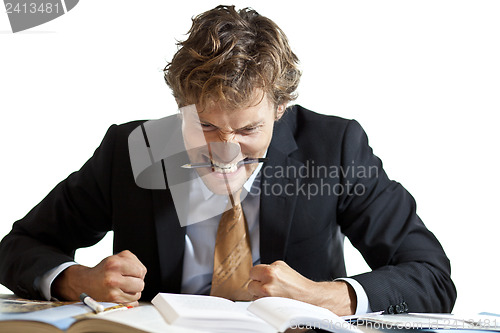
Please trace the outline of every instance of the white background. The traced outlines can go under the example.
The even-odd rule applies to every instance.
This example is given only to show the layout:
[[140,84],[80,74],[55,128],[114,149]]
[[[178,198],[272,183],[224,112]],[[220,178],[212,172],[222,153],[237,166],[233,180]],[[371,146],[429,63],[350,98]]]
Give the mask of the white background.
[[[256,1],[236,2],[237,7],[251,6],[272,19],[286,32],[293,48],[301,60],[303,75],[298,103],[315,111],[357,119],[366,130],[375,153],[381,158],[390,177],[402,183],[417,199],[419,215],[441,241],[452,262],[452,276],[459,292],[455,312],[500,312],[498,278],[499,219],[497,209],[499,202],[499,134],[496,115],[500,110],[500,2],[496,1],[390,1],[300,2]],[[1,141],[0,238],[9,231],[13,222],[21,218],[60,181],[86,161],[98,145],[109,125],[137,119],[154,119],[176,112],[176,106],[168,88],[164,83],[161,70],[175,51],[175,39],[182,39],[190,26],[190,17],[218,5],[214,1],[164,1],[82,0],[72,11],[53,21],[21,33],[12,34],[6,13],[0,13],[0,81]],[[111,253],[111,238],[109,234],[97,247],[78,251],[77,258],[82,264],[94,265]],[[367,267],[354,249],[347,247],[348,272],[352,274],[366,271]]]

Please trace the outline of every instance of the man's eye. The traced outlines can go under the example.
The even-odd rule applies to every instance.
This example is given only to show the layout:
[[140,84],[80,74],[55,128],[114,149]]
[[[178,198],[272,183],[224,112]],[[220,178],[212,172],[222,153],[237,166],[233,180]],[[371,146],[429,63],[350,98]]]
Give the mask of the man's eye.
[[252,134],[257,132],[259,127],[248,127],[250,128],[245,128],[241,130],[242,133],[248,135],[248,134]]
[[209,131],[215,129],[215,126],[214,126],[210,124],[200,123],[201,127],[204,131]]

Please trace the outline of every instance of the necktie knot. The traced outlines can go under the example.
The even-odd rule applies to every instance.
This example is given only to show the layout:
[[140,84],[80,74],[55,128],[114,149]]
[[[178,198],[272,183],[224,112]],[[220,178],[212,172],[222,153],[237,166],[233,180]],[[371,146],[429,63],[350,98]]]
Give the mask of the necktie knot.
[[242,190],[240,187],[240,189],[233,193],[229,193],[229,202],[230,204],[233,208],[240,207],[241,210],[241,194]]

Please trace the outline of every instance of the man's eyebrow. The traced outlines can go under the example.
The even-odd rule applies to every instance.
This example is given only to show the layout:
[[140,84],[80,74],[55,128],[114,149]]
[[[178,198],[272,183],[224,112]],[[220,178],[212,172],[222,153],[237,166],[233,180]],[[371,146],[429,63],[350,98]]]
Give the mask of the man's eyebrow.
[[238,129],[238,130],[251,128],[260,126],[261,125],[264,123],[264,120],[259,120],[244,126]]
[[[250,128],[257,127],[263,125],[264,121],[265,120],[258,120],[254,122],[253,122],[235,130],[242,130]],[[208,121],[204,120],[201,118],[199,118],[199,122],[203,124],[210,125],[216,127],[218,127],[217,126]]]

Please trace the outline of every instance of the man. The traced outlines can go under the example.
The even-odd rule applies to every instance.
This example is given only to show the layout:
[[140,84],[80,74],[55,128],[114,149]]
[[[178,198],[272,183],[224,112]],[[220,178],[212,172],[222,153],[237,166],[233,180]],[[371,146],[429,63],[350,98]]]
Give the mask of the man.
[[[358,122],[317,114],[299,106],[286,107],[294,99],[300,76],[295,55],[291,50],[284,34],[272,21],[249,9],[235,11],[234,7],[220,6],[195,17],[187,39],[165,69],[165,77],[181,110],[179,115],[152,122],[135,122],[111,127],[94,155],[82,168],[62,182],[24,218],[16,223],[0,245],[0,282],[22,297],[76,299],[84,291],[99,300],[133,303],[151,299],[158,292],[210,293],[214,290],[219,225],[225,211],[243,207],[245,239],[251,255],[247,281],[239,289],[250,297],[278,296],[289,297],[325,307],[340,315],[382,310],[392,313],[407,312],[451,312],[456,296],[448,260],[438,241],[417,217],[414,199],[401,185],[388,179],[378,158],[374,155]],[[114,254],[92,268],[73,263],[75,249],[96,243],[110,230],[114,231]],[[346,279],[343,251],[343,235],[360,251],[373,271]],[[181,166],[206,162],[207,167],[186,169]],[[246,163],[265,157],[265,163]]]

